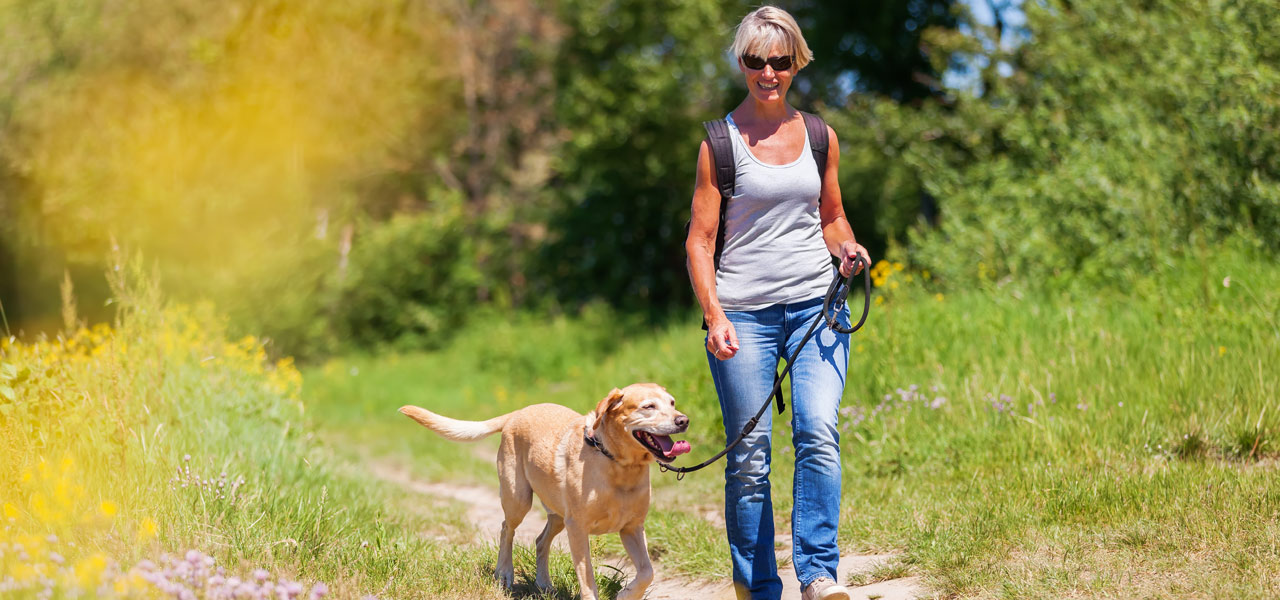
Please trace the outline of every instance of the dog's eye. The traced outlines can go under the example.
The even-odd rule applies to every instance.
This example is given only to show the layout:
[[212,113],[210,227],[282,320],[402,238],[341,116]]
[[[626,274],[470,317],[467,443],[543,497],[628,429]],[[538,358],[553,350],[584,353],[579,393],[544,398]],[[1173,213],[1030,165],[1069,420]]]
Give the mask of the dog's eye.
[[643,410],[652,410],[656,408],[656,404],[652,403],[647,403],[640,408]]

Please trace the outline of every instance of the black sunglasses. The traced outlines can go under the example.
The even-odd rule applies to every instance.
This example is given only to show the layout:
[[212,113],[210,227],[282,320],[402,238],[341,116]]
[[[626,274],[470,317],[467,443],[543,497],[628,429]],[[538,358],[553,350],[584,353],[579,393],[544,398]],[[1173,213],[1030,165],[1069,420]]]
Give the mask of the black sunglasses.
[[762,70],[767,65],[771,66],[774,71],[786,71],[791,69],[793,62],[793,56],[777,56],[766,59],[750,54],[743,54],[740,58],[746,67],[753,70]]

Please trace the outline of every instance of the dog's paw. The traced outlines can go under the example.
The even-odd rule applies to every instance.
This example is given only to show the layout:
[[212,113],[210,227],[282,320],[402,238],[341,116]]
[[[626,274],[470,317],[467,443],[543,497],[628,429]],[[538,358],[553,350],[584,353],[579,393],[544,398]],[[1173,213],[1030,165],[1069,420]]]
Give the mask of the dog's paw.
[[616,595],[616,600],[642,600],[647,584],[641,584],[635,581],[633,581]]
[[500,570],[496,570],[494,574],[495,578],[504,589],[511,589],[514,584],[514,569],[504,569]]
[[545,578],[540,575],[536,578],[535,583],[538,590],[543,593],[548,593],[552,591],[554,587],[549,578]]

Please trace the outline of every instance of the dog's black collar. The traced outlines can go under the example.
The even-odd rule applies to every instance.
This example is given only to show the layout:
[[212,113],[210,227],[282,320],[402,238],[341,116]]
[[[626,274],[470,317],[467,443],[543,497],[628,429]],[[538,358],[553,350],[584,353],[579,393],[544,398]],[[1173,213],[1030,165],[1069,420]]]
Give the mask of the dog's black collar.
[[597,449],[599,451],[606,457],[616,462],[616,458],[609,452],[607,450],[600,441],[596,440],[593,436],[588,434],[588,430],[586,426],[584,426],[584,440],[586,444]]

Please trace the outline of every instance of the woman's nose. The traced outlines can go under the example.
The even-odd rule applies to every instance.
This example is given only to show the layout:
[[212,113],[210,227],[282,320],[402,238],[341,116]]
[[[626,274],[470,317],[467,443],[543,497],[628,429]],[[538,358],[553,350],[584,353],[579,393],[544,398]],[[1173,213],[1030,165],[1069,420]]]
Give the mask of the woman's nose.
[[772,77],[776,75],[771,65],[766,64],[761,76]]

